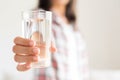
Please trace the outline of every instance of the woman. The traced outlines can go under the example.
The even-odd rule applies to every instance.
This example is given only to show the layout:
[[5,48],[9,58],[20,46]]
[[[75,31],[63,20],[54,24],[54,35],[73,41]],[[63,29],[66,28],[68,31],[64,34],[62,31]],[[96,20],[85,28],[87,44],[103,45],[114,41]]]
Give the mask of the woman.
[[[51,68],[43,69],[39,69],[36,71],[35,72],[35,79],[33,80],[88,80],[88,75],[87,58],[87,54],[85,50],[85,45],[79,32],[79,31],[75,25],[76,21],[75,8],[74,9],[75,1],[73,0],[39,0],[39,4],[38,8],[41,8],[45,10],[49,10],[53,12],[53,25],[52,29],[56,45],[55,45],[57,49],[57,52],[55,52],[55,48],[52,44],[51,48],[51,52],[54,53],[52,57],[52,66]],[[36,62],[37,60],[37,54],[39,53],[40,49],[34,46],[35,43],[31,40],[25,39],[20,37],[16,37],[14,41],[15,45],[13,48],[14,54],[15,52],[15,61],[19,63],[20,62],[25,62],[27,63],[23,65],[19,65],[18,63],[17,69],[20,71],[25,71],[31,68],[30,66],[30,62]],[[18,54],[24,54],[25,52],[28,56],[21,56]],[[33,56],[29,56],[31,54],[35,54]]]

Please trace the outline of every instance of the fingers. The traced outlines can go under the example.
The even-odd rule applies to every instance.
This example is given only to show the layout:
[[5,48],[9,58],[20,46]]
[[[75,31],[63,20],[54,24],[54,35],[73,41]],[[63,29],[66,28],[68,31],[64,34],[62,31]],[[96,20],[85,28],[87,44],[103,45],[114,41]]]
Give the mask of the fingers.
[[52,53],[56,52],[56,48],[52,46],[51,45],[50,50]]
[[27,64],[18,64],[17,66],[17,70],[20,71],[26,71],[30,69],[31,68],[31,64],[29,63],[25,63]]
[[32,56],[20,55],[15,55],[14,58],[15,61],[19,63],[26,63],[37,62],[38,61],[38,57],[36,56]]
[[14,43],[17,45],[28,46],[34,46],[35,45],[34,41],[28,39],[20,38],[22,37],[17,37],[14,39]]
[[40,49],[36,47],[26,47],[18,45],[16,45],[13,47],[13,51],[15,54],[22,55],[36,55],[40,53]]
[[[45,45],[40,46],[38,45],[37,44],[37,40],[36,43],[32,40],[26,39],[20,37],[16,37],[14,40],[15,46],[14,44],[13,51],[15,54],[14,58],[16,62],[21,63],[26,63],[24,64],[18,64],[17,66],[17,70],[20,71],[25,71],[30,69],[31,67],[31,63],[33,62],[37,62],[38,60],[38,54],[41,54],[39,53],[44,54],[45,52]],[[55,44],[51,43],[51,44],[50,50],[53,54],[56,50]],[[40,47],[35,47],[38,46]],[[41,48],[41,53],[40,51]]]
[[55,48],[55,44],[51,43],[50,51],[53,53],[57,51],[56,46]]

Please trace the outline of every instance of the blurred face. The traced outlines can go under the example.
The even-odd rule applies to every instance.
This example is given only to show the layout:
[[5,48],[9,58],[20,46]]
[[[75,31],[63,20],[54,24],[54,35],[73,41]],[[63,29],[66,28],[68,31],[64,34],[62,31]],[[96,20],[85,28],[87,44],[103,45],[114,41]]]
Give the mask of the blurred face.
[[57,5],[66,6],[69,2],[71,0],[51,0],[53,5]]

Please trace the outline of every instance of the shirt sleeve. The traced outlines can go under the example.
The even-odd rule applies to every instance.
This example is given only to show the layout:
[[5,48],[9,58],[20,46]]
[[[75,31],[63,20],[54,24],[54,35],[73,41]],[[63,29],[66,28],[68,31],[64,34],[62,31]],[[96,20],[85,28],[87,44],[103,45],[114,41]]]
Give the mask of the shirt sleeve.
[[88,57],[88,53],[85,41],[83,38],[83,37],[80,32],[77,32],[75,33],[76,37],[77,42],[76,40],[77,44],[78,49],[77,47],[78,51],[77,49],[78,53],[78,63],[80,75],[81,76],[83,80],[89,80],[89,70]]

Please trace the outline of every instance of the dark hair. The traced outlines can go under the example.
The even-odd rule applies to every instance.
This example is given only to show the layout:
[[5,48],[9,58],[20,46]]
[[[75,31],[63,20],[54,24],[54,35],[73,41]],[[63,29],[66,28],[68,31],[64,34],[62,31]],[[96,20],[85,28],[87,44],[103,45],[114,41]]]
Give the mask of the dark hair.
[[[76,17],[74,9],[74,5],[72,4],[74,4],[73,0],[69,0],[71,1],[67,4],[66,9],[66,16],[69,22],[71,23],[75,23],[76,19]],[[48,10],[49,11],[52,5],[51,2],[51,0],[39,0],[38,8],[43,8],[41,9]]]

